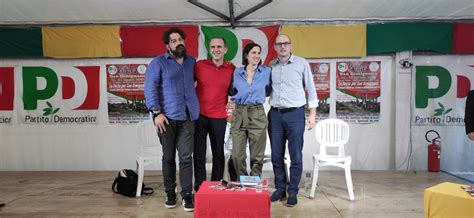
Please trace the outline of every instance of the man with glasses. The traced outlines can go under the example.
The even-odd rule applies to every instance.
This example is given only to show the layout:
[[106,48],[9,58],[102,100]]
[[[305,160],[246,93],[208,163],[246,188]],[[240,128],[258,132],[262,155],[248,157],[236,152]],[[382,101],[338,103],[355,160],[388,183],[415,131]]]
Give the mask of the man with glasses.
[[[271,80],[272,78],[272,90],[269,101],[271,108],[268,114],[269,134],[271,145],[271,156],[275,179],[275,186],[276,190],[271,196],[271,202],[285,199],[288,192],[287,206],[294,207],[297,203],[297,195],[299,190],[298,186],[301,178],[303,165],[302,162],[303,137],[305,128],[305,115],[304,104],[311,110],[306,121],[309,129],[315,128],[316,120],[316,109],[318,102],[312,74],[309,64],[306,59],[293,55],[291,52],[292,47],[290,39],[287,35],[280,35],[276,38],[274,48],[277,53],[277,58],[269,63],[272,68]],[[288,141],[288,148],[291,161],[290,172],[290,182],[287,188],[284,164],[284,160],[286,145]],[[305,90],[308,98],[306,98]]]
[[161,143],[163,152],[162,164],[165,190],[167,197],[164,207],[171,208],[176,207],[177,200],[175,191],[176,187],[176,149],[178,152],[182,203],[185,211],[193,211],[194,207],[192,191],[193,162],[192,158],[194,139],[194,121],[198,119],[199,113],[199,107],[194,84],[194,74],[195,60],[192,56],[186,55],[185,42],[185,34],[181,29],[175,28],[171,28],[163,34],[163,41],[169,51],[153,59],[148,66],[146,71],[145,86],[145,93],[146,105],[153,115],[153,121],[157,129],[157,133]]
[[211,180],[218,181],[223,178],[225,161],[224,152],[224,140],[227,123],[226,120],[226,107],[228,100],[228,91],[232,81],[232,77],[235,66],[231,63],[224,60],[224,56],[227,52],[226,42],[224,38],[220,37],[214,37],[210,40],[209,47],[211,58],[206,60],[201,60],[196,63],[195,70],[196,90],[200,107],[200,113],[199,118],[196,122],[195,131],[194,156],[195,190],[197,192],[202,182],[206,180],[206,170],[205,166],[206,162],[207,135],[209,134],[210,141],[213,158]]

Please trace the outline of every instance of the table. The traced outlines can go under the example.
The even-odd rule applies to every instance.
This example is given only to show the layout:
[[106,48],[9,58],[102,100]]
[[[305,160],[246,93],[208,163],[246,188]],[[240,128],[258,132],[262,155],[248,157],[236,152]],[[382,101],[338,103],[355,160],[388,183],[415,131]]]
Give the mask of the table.
[[426,189],[425,188],[424,195],[424,201],[425,217],[467,217],[471,218],[474,217],[474,197],[472,197],[466,192],[459,187],[463,184],[457,184],[453,183],[445,182]]
[[194,217],[198,218],[205,217],[227,217],[225,218],[234,217],[256,217],[260,218],[265,217],[270,217],[270,205],[269,190],[264,190],[260,193],[258,193],[253,189],[242,191],[230,191],[211,188],[208,186],[219,184],[219,182],[212,182],[206,181],[201,184],[199,191],[195,195],[195,200]]

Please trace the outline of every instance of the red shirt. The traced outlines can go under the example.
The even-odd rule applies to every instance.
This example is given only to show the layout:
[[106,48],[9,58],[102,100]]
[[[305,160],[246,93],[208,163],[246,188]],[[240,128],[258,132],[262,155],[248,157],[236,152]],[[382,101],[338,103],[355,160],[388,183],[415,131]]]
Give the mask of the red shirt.
[[235,67],[232,63],[226,62],[217,68],[211,60],[199,60],[195,66],[195,79],[197,82],[196,91],[200,107],[200,114],[212,118],[226,118],[226,107],[228,100],[228,90],[231,84],[233,74]]

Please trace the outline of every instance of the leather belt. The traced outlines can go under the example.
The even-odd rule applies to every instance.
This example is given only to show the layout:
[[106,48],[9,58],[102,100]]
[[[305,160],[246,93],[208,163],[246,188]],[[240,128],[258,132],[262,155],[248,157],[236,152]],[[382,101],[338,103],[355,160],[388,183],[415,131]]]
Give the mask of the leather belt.
[[283,108],[281,108],[271,107],[271,109],[277,111],[281,113],[285,113],[292,112],[300,108],[300,107]]

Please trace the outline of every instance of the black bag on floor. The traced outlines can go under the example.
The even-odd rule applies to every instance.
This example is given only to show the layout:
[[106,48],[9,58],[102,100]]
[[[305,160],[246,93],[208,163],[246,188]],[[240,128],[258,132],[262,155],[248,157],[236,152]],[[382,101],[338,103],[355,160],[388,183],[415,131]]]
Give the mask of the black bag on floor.
[[[116,193],[117,193],[130,197],[134,197],[136,196],[138,176],[133,170],[129,169],[122,169],[118,174],[114,181],[112,186],[112,190]],[[144,182],[142,185],[142,192],[140,193],[147,195],[153,194],[154,190],[151,188],[147,187],[146,188]]]

